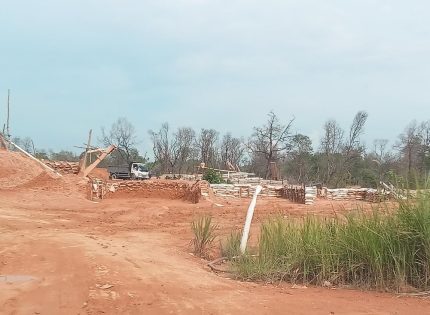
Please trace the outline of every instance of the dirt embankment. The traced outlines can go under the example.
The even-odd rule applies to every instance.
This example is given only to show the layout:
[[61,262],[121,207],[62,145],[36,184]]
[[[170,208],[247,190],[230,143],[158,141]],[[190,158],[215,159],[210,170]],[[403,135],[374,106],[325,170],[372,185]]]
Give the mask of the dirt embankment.
[[173,199],[171,200],[180,199],[190,201],[197,204],[201,195],[201,190],[198,182],[192,182],[177,180],[147,180],[145,181],[112,181],[108,183],[108,187],[111,192],[108,194],[108,198],[150,198]]
[[39,191],[60,192],[66,195],[82,198],[86,194],[87,184],[87,180],[81,177],[74,175],[64,175],[60,177],[45,169],[42,165],[22,154],[17,152],[5,151],[0,151],[0,190],[9,191],[17,191],[21,192],[26,191]]
[[8,189],[16,187],[27,183],[35,178],[44,172],[43,167],[36,162],[26,157],[20,153],[8,151],[0,151],[0,189]]

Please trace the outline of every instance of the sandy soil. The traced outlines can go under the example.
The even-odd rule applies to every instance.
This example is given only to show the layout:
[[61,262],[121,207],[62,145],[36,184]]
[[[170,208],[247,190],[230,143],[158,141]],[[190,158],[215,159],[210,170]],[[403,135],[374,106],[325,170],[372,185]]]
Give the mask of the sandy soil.
[[[191,238],[190,223],[194,217],[202,213],[211,213],[220,227],[219,233],[224,236],[232,229],[242,225],[249,200],[204,200],[197,205],[182,201],[150,198],[107,199],[99,204],[85,199],[76,178],[71,177],[54,181],[42,176],[34,182],[40,181],[41,186],[30,184],[0,190],[0,314],[430,314],[430,300],[410,297],[399,297],[393,294],[342,289],[312,288],[293,289],[291,284],[270,285],[241,282],[214,274],[206,267],[206,262],[190,254],[189,242]],[[255,236],[259,222],[270,214],[279,214],[295,216],[310,215],[331,215],[335,212],[347,211],[355,205],[350,203],[334,204],[322,202],[310,207],[292,204],[288,201],[276,199],[265,199],[258,202],[253,232]]]

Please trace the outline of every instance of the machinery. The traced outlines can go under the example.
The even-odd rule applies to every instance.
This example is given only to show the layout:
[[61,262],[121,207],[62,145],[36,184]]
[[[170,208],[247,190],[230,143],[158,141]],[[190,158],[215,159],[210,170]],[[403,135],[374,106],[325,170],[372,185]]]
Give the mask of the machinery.
[[111,179],[126,179],[139,180],[148,179],[151,177],[148,169],[144,163],[132,162],[128,165],[118,166],[108,166],[109,175]]

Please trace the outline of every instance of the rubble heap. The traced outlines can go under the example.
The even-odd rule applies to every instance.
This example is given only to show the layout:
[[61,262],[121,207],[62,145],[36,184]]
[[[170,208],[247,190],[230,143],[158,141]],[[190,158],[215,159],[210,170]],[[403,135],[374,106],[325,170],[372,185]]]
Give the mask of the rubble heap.
[[47,161],[43,160],[44,165],[45,164],[56,171],[61,174],[78,174],[80,169],[79,164],[78,162],[57,161]]

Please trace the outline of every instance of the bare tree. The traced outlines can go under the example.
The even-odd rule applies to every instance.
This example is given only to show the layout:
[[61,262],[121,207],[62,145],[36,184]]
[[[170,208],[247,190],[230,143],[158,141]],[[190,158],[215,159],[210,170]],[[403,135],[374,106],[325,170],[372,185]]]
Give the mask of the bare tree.
[[350,127],[348,135],[346,139],[345,138],[344,132],[335,120],[328,120],[324,126],[324,135],[321,141],[321,149],[325,158],[325,183],[331,183],[337,186],[342,181],[348,181],[352,175],[351,172],[353,165],[365,150],[361,143],[360,137],[364,131],[364,126],[369,115],[363,111],[359,111],[354,117],[353,121]]
[[335,120],[330,120],[325,123],[324,127],[324,134],[321,140],[321,149],[320,149],[324,156],[323,166],[325,169],[324,182],[329,183],[336,172],[338,167],[338,163],[343,147],[344,136],[344,132]]
[[386,139],[375,139],[373,143],[373,150],[372,154],[374,155],[376,161],[379,165],[383,165],[388,164],[392,162],[394,158],[392,153],[388,150],[388,145],[389,141]]
[[363,111],[359,111],[355,116],[349,130],[349,136],[344,146],[343,153],[340,166],[340,176],[337,177],[338,183],[343,180],[350,182],[352,179],[352,174],[353,164],[360,160],[365,149],[361,142],[360,137],[364,131],[364,126],[366,122],[368,117],[367,113]]
[[178,129],[174,136],[175,140],[175,156],[177,156],[178,168],[178,173],[181,174],[184,166],[189,159],[193,156],[194,152],[193,144],[195,140],[195,131],[191,128],[187,127],[183,127]]
[[355,152],[363,150],[362,145],[361,147],[360,136],[363,134],[364,130],[364,126],[366,122],[368,117],[367,113],[363,111],[359,111],[355,116],[351,125],[349,132],[349,136],[347,141],[345,145],[345,154],[350,157],[352,156],[354,150]]
[[122,117],[118,119],[115,123],[113,123],[109,131],[105,131],[104,127],[102,127],[102,136],[100,140],[105,146],[112,145],[112,144],[117,146],[117,150],[112,154],[111,153],[111,158],[116,159],[115,163],[119,163],[123,162],[130,163],[136,158],[136,153],[138,156],[138,152],[135,147],[137,144],[137,139],[136,132],[134,127],[127,119]]
[[430,120],[421,123],[419,131],[421,140],[421,146],[419,154],[419,167],[426,177],[429,176],[430,170]]
[[153,150],[155,159],[160,164],[161,168],[161,172],[165,172],[170,169],[173,173],[172,167],[171,154],[171,142],[169,134],[169,126],[167,122],[163,123],[159,131],[155,132],[151,130],[149,131],[153,144]]
[[377,165],[378,177],[379,181],[382,181],[384,176],[383,174],[388,171],[392,164],[394,160],[393,156],[388,149],[388,139],[375,139],[373,143],[373,151],[369,155],[373,163]]
[[30,137],[26,137],[22,139],[21,144],[24,150],[30,153],[31,154],[35,154],[34,146],[33,141]]
[[31,154],[34,154],[34,147],[32,139],[29,137],[22,138],[18,137],[14,137],[12,140],[15,144],[19,146],[27,152]]
[[294,119],[292,119],[285,125],[281,123],[273,111],[268,114],[268,119],[265,125],[261,127],[254,127],[254,131],[248,142],[248,149],[255,155],[263,156],[266,163],[265,168],[265,178],[269,175],[271,162],[277,162],[281,159],[284,158],[287,151],[290,146],[291,134],[290,130]]
[[233,137],[230,132],[223,136],[220,149],[221,159],[222,164],[228,169],[229,163],[230,163],[234,166],[240,165],[243,158],[245,148],[244,148],[242,139],[237,138]]
[[290,156],[291,158],[288,164],[292,166],[290,168],[290,172],[294,179],[298,183],[302,183],[309,180],[308,175],[310,167],[310,163],[309,161],[313,151],[312,146],[312,142],[308,136],[301,134],[297,134],[292,137]]
[[157,132],[151,131],[149,132],[152,139],[155,159],[160,163],[162,173],[168,171],[172,173],[178,170],[178,173],[182,173],[183,168],[186,162],[192,157],[194,149],[193,144],[195,137],[195,133],[193,129],[184,127],[179,129],[173,134],[170,133],[170,129],[168,123],[163,123],[159,131]]
[[216,162],[217,150],[218,132],[213,129],[202,129],[199,136],[196,140],[196,147],[198,148],[200,160],[208,166],[214,166]]
[[399,152],[402,160],[404,160],[407,166],[408,176],[412,175],[412,170],[416,167],[419,151],[421,147],[421,136],[419,132],[419,127],[416,121],[414,120],[406,127],[403,133],[399,135],[399,141],[396,143],[395,147]]

